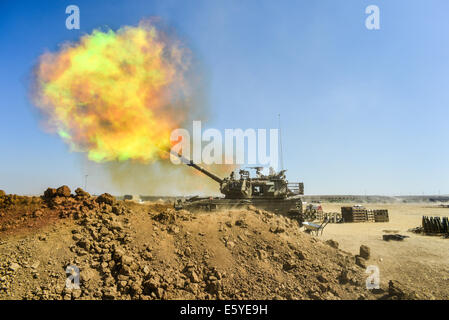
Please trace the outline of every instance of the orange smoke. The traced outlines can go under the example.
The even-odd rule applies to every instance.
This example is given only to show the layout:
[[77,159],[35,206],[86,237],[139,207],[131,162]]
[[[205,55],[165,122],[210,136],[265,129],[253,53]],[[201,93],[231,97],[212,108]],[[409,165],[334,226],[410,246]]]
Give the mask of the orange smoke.
[[104,32],[96,30],[89,35],[83,36],[77,43],[64,45],[58,52],[42,54],[35,69],[35,90],[33,100],[46,117],[50,129],[58,134],[74,151],[87,152],[88,158],[96,162],[136,160],[144,163],[168,156],[162,150],[170,149],[170,132],[181,126],[185,122],[190,91],[186,75],[190,67],[190,52],[176,40],[164,33],[148,22],[144,22],[135,27],[124,27],[115,32],[111,30]]

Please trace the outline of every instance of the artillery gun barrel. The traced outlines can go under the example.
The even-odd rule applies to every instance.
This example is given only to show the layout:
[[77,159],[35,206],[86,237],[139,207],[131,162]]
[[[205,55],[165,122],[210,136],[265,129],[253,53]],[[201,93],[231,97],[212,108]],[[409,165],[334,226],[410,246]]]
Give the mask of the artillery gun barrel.
[[178,157],[182,162],[188,166],[192,167],[201,172],[212,179],[220,184],[223,182],[223,179],[205,169],[198,165],[193,162],[193,161],[186,158],[179,154],[177,154],[173,151],[170,150],[170,153]]
[[191,160],[187,165],[192,167],[196,169],[209,177],[217,182],[221,184],[223,181],[224,180],[214,174],[201,167],[196,164]]

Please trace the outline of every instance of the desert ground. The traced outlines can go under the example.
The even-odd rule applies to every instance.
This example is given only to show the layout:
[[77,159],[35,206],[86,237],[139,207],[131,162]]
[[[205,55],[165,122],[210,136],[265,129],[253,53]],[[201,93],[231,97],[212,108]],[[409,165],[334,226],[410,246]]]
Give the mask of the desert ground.
[[[201,213],[173,210],[173,204],[160,202],[140,204],[130,201],[120,201],[108,194],[93,196],[78,188],[73,194],[67,186],[56,189],[48,188],[42,196],[28,197],[0,193],[0,299],[198,299],[415,299],[448,299],[448,257],[446,247],[449,240],[412,234],[407,229],[418,226],[422,214],[445,215],[447,209],[428,208],[424,205],[373,204],[368,207],[385,208],[390,209],[390,223],[328,224],[322,236],[308,235],[296,220],[252,207]],[[382,286],[377,290],[367,290],[364,264],[379,265]],[[380,240],[384,230],[395,230],[410,237],[401,242],[387,242]],[[67,287],[68,266],[75,266],[80,272],[71,274],[74,278],[79,276],[79,287]],[[361,244],[370,247],[371,256],[365,261],[358,256]],[[337,211],[341,204],[323,204],[325,211]]]
[[[341,249],[354,254],[358,252],[360,245],[367,245],[371,250],[371,258],[367,264],[378,266],[380,273],[381,287],[387,287],[389,278],[398,280],[417,291],[425,292],[439,299],[449,299],[449,239],[445,239],[440,236],[426,236],[407,231],[421,225],[422,216],[449,216],[449,208],[439,208],[438,204],[422,203],[413,203],[409,204],[399,203],[371,203],[363,205],[369,209],[389,209],[389,223],[361,223],[327,224],[322,236],[324,240],[332,239],[338,242]],[[348,203],[322,203],[323,211],[339,212],[342,205],[347,207]],[[382,241],[382,235],[387,233],[397,233],[410,237],[400,241]]]

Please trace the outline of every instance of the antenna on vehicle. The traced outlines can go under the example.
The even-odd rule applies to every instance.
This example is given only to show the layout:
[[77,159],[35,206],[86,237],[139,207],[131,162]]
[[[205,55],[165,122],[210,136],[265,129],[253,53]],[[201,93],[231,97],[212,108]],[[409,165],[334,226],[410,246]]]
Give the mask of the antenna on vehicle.
[[281,121],[280,114],[278,114],[278,120],[279,138],[279,142],[280,160],[281,170],[284,170],[283,159],[282,139],[281,125]]

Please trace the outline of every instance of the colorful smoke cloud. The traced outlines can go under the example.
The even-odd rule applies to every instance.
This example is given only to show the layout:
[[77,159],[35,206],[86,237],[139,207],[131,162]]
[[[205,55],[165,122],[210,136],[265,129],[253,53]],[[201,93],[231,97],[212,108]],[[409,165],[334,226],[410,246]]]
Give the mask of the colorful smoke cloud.
[[191,53],[177,38],[162,31],[148,21],[143,21],[137,27],[125,26],[116,31],[105,31],[95,30],[90,34],[81,37],[78,42],[62,45],[59,51],[46,53],[41,56],[34,70],[32,99],[34,103],[43,113],[46,125],[52,132],[56,132],[70,147],[72,151],[86,152],[89,159],[96,162],[118,161],[122,162],[130,159],[145,163],[167,157],[163,150],[170,148],[170,135],[171,131],[182,126],[195,108],[192,90],[187,77],[191,67]]

